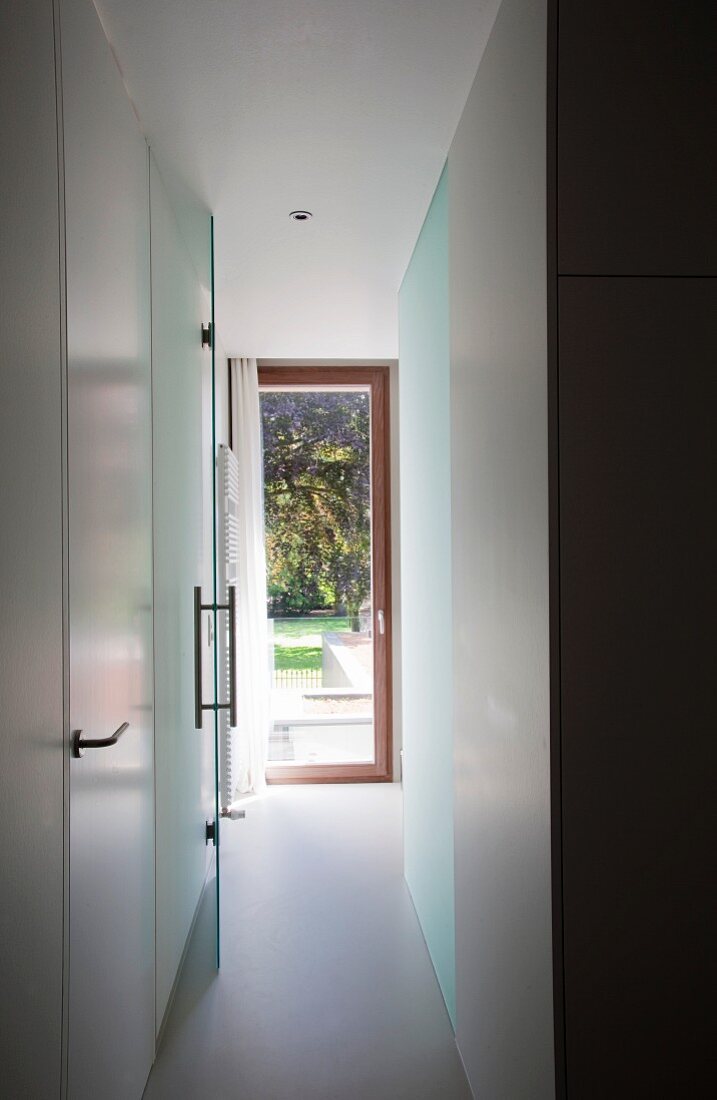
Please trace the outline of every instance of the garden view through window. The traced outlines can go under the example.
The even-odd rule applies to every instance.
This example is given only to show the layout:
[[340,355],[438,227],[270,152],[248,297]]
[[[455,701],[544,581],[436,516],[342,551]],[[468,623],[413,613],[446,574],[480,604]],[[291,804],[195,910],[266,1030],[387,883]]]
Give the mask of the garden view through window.
[[371,437],[371,388],[357,385],[345,387],[262,387],[260,394],[264,460],[264,498],[267,571],[267,600],[272,670],[272,728],[268,758],[270,767],[358,764],[374,762],[374,649],[372,604]]

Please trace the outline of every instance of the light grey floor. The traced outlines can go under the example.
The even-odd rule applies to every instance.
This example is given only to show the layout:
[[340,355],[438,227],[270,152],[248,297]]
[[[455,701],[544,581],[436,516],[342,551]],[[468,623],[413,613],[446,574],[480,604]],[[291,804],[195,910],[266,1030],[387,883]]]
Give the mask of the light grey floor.
[[185,1098],[231,1100],[469,1100],[470,1094],[457,1053],[450,1024],[402,874],[401,795],[396,784],[274,787],[265,799],[247,806],[247,820],[222,823],[222,967],[218,975],[213,967],[212,890],[206,895],[159,1054],[145,1093],[146,1100]]

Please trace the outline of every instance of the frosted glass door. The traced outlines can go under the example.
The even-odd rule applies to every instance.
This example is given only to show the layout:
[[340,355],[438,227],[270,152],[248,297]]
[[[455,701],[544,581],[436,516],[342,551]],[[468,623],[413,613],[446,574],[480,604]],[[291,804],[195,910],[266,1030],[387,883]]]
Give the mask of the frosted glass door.
[[[200,730],[195,729],[195,685],[194,590],[197,585],[209,602],[213,584],[212,368],[211,349],[202,346],[201,330],[209,322],[210,304],[183,241],[156,167],[151,157],[153,425],[154,507],[155,693],[157,945],[156,1026],[161,1027],[175,977],[214,852],[212,843],[206,844],[206,822],[214,823],[214,722],[210,711],[203,714]],[[199,635],[203,673],[202,698],[213,701],[214,622],[211,611],[202,612]],[[206,249],[209,257],[211,228],[207,218]]]

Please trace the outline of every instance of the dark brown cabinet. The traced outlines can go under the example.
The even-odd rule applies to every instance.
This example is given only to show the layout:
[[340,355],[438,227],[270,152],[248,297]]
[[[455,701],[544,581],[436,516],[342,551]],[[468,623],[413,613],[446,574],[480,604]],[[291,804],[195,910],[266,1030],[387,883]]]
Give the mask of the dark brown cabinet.
[[709,279],[567,278],[559,279],[559,447],[563,892],[567,1095],[579,1099],[696,1096],[710,1047],[713,940],[709,883],[714,887],[713,813],[716,721],[714,712],[717,532],[715,520],[717,371],[717,282]]
[[558,258],[560,274],[643,275],[717,275],[717,213],[714,145],[717,132],[717,96],[714,89],[717,66],[717,5],[704,0],[655,0],[648,4],[641,0],[560,0],[555,5],[559,32],[557,87]]
[[715,971],[712,927],[715,895],[713,785],[716,768],[717,476],[717,209],[713,147],[717,125],[717,6],[702,1],[553,0],[549,10],[549,259],[552,480],[553,878],[557,1096],[562,1100],[666,1100],[707,1095]]

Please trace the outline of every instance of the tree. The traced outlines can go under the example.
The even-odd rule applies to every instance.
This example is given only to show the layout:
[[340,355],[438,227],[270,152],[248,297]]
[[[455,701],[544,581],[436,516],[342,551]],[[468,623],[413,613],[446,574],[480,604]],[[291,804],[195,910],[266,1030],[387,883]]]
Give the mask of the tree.
[[363,392],[264,391],[261,396],[268,587],[270,612],[302,612],[344,605],[348,614],[355,617],[370,591],[370,418],[369,393]]

